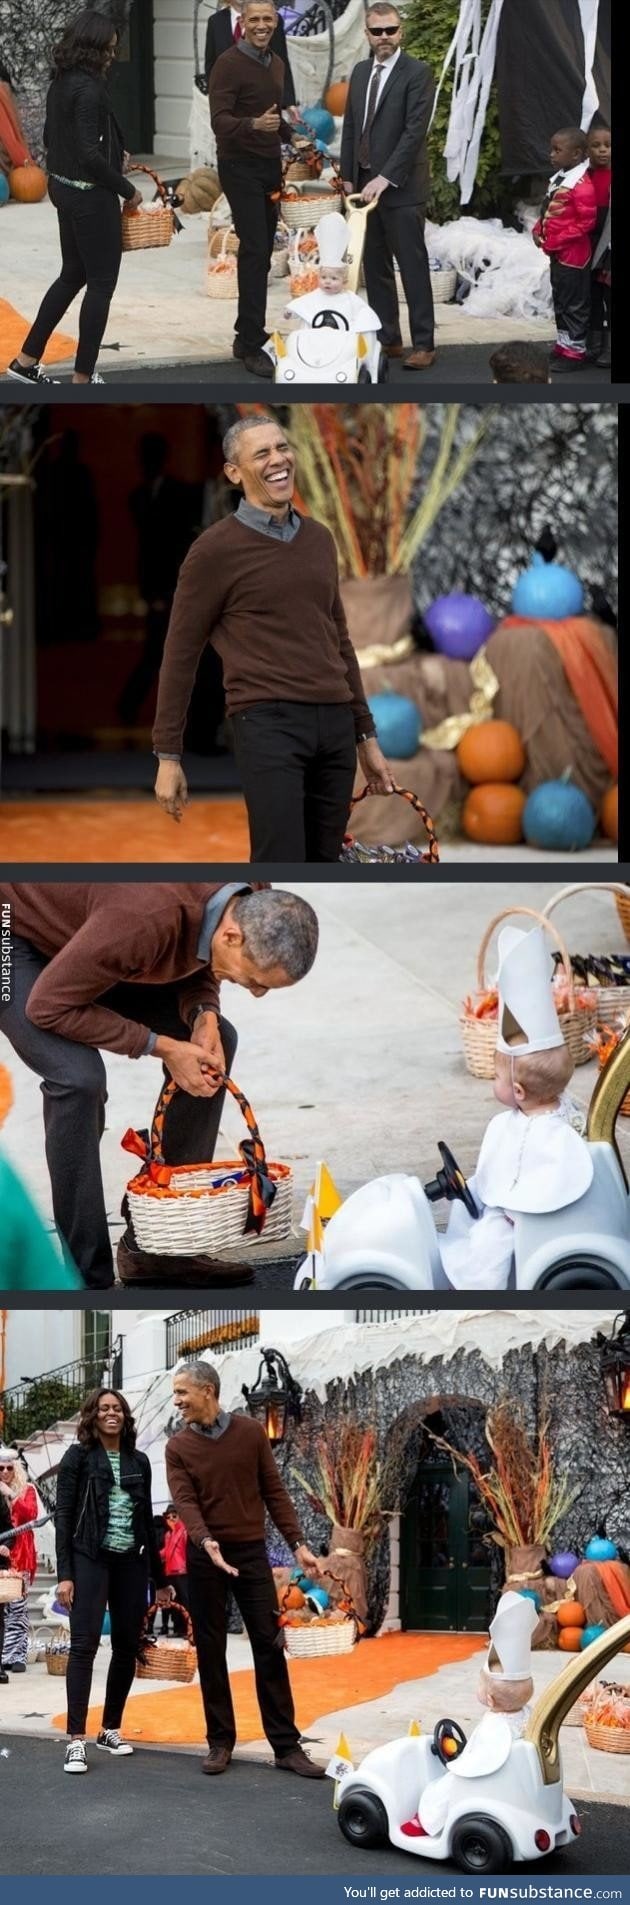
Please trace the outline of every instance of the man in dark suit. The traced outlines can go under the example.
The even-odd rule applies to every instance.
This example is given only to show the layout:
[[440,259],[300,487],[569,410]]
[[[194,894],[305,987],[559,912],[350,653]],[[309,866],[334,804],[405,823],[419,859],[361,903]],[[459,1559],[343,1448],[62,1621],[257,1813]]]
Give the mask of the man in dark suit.
[[366,223],[364,266],[368,300],[382,320],[381,344],[389,357],[403,357],[394,259],[398,262],[407,306],[413,347],[404,368],[426,369],[435,361],[433,300],[424,228],[430,184],[427,138],[435,90],[434,80],[429,66],[402,51],[402,19],[396,8],[385,0],[375,0],[365,15],[371,58],[356,65],[351,77],[341,143],[341,170],[347,191],[359,191],[365,201],[377,200],[376,208]]
[[[207,82],[217,58],[232,45],[238,42],[242,36],[242,0],[222,0],[222,4],[209,16],[205,47],[205,69]],[[288,55],[285,33],[282,19],[278,16],[277,24],[268,48],[283,61],[285,72],[282,104],[285,109],[296,104],[295,92]]]

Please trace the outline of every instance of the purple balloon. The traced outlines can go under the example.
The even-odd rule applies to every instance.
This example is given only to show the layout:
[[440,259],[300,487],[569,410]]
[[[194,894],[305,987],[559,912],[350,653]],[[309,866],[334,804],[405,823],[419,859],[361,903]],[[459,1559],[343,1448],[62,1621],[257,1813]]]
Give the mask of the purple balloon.
[[436,599],[429,609],[423,612],[423,619],[438,651],[452,658],[470,660],[489,636],[495,626],[495,620],[479,600],[466,594],[454,593]]
[[568,1579],[574,1572],[579,1563],[579,1557],[573,1552],[562,1551],[550,1557],[549,1566],[553,1575],[563,1579]]

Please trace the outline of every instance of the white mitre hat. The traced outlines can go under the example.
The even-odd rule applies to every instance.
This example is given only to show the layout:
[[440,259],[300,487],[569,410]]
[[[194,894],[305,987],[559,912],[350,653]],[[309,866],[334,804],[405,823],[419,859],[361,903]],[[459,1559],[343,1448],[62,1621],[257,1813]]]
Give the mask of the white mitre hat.
[[[535,1603],[529,1598],[510,1590],[502,1595],[497,1610],[489,1628],[491,1644],[486,1661],[486,1669],[492,1678],[503,1682],[518,1681],[531,1677],[531,1639],[539,1618]],[[497,1660],[501,1663],[499,1668],[494,1667]]]
[[528,932],[508,925],[502,929],[498,940],[499,962],[497,977],[498,998],[498,1050],[511,1056],[523,1056],[563,1046],[563,1038],[552,993],[553,959],[542,928],[536,927]]
[[319,251],[320,266],[340,268],[347,263],[348,228],[345,220],[339,212],[332,212],[321,216],[316,227],[316,238]]

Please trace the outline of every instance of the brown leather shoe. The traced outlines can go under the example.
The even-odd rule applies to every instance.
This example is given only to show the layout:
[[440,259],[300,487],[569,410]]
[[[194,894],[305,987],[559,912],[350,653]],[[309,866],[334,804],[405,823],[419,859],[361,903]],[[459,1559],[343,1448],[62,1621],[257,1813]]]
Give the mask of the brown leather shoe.
[[117,1266],[119,1281],[124,1285],[139,1283],[154,1287],[165,1285],[170,1288],[181,1286],[197,1288],[210,1287],[222,1288],[228,1285],[244,1285],[254,1281],[255,1263],[223,1263],[208,1256],[164,1256],[143,1251],[137,1245],[129,1228],[120,1239],[117,1249]]
[[431,351],[419,349],[413,351],[406,359],[404,369],[420,370],[431,367],[435,361],[437,354],[435,350]]
[[383,345],[382,348],[385,355],[389,358],[399,358],[403,356],[405,348],[402,343],[398,344]]
[[321,1779],[325,1777],[325,1770],[318,1766],[310,1759],[301,1746],[296,1745],[289,1754],[275,1760],[275,1765],[278,1770],[284,1770],[302,1777]]
[[210,1747],[208,1754],[201,1762],[201,1772],[207,1775],[216,1775],[224,1773],[227,1769],[231,1761],[232,1755],[231,1749],[218,1745]]

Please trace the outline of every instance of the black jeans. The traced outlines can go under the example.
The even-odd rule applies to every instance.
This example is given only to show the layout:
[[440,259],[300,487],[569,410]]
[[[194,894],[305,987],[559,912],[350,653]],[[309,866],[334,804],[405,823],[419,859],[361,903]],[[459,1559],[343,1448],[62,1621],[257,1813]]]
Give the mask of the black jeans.
[[265,326],[268,276],[278,218],[278,202],[269,195],[280,190],[280,166],[251,160],[249,164],[221,161],[217,168],[222,189],[229,201],[234,227],[239,240],[237,265],[238,285],[238,312],[234,329],[247,353],[256,353],[264,345],[267,335]]
[[[363,260],[368,301],[381,319],[381,344],[385,346],[401,342],[398,293],[394,269],[394,258],[399,265],[404,295],[408,310],[411,338],[415,349],[434,350],[434,312],[430,270],[424,234],[425,207],[384,205],[382,197],[367,220]],[[359,173],[358,191],[370,177],[370,173]]]
[[257,1695],[265,1734],[278,1758],[290,1753],[299,1739],[282,1635],[278,1622],[277,1596],[264,1542],[236,1543],[220,1542],[223,1558],[239,1570],[238,1577],[229,1576],[214,1566],[204,1551],[188,1543],[187,1566],[191,1616],[196,1641],[200,1682],[209,1744],[233,1748],[237,1736],[226,1658],[228,1593],[231,1589],[240,1611],[252,1647]]
[[90,377],[95,367],[119,273],[122,253],[122,225],[119,199],[105,188],[97,186],[86,192],[51,180],[49,194],[57,211],[62,259],[61,273],[46,293],[32,328],[22,347],[25,353],[39,360],[51,335],[80,291],[87,286],[80,313],[76,371]]
[[[33,1025],[25,1015],[30,991],[48,961],[30,942],[14,937],[10,1003],[0,1008],[0,1027],[19,1056],[42,1081],[46,1153],[56,1225],[89,1289],[109,1288],[114,1280],[112,1254],[99,1155],[107,1098],[106,1071],[100,1052]],[[225,1096],[224,1089],[211,1099],[194,1098],[183,1092],[176,1093],[165,1115],[163,1140],[166,1162],[208,1162],[214,1155]],[[124,984],[112,989],[106,996],[108,1004],[136,1022],[146,1024],[157,1033],[186,1040],[191,1035],[178,1014],[177,984],[160,986]],[[219,1025],[229,1072],[236,1049],[237,1033],[223,1018]]]
[[558,343],[564,348],[580,353],[585,352],[590,317],[591,283],[590,262],[582,267],[566,266],[552,256],[550,260],[551,288]]
[[348,821],[356,764],[356,741],[352,711],[348,704],[312,704],[269,700],[232,715],[234,749],[248,812],[252,864],[338,862]]
[[102,1725],[106,1729],[118,1729],[134,1676],[139,1641],[147,1608],[148,1578],[146,1558],[132,1553],[107,1553],[104,1549],[95,1561],[74,1550],[74,1600],[70,1615],[70,1649],[67,1674],[67,1732],[72,1737],[85,1733],[94,1661],[101,1634],[105,1609],[109,1607],[111,1630],[111,1659],[107,1679]]
[[[177,1637],[187,1635],[187,1623],[184,1615],[174,1608],[164,1607],[162,1611],[161,1632],[167,1635],[170,1621],[172,1623],[173,1633]],[[176,1602],[178,1606],[188,1611],[189,1602],[187,1574],[167,1574],[166,1579],[166,1586],[174,1588]]]

